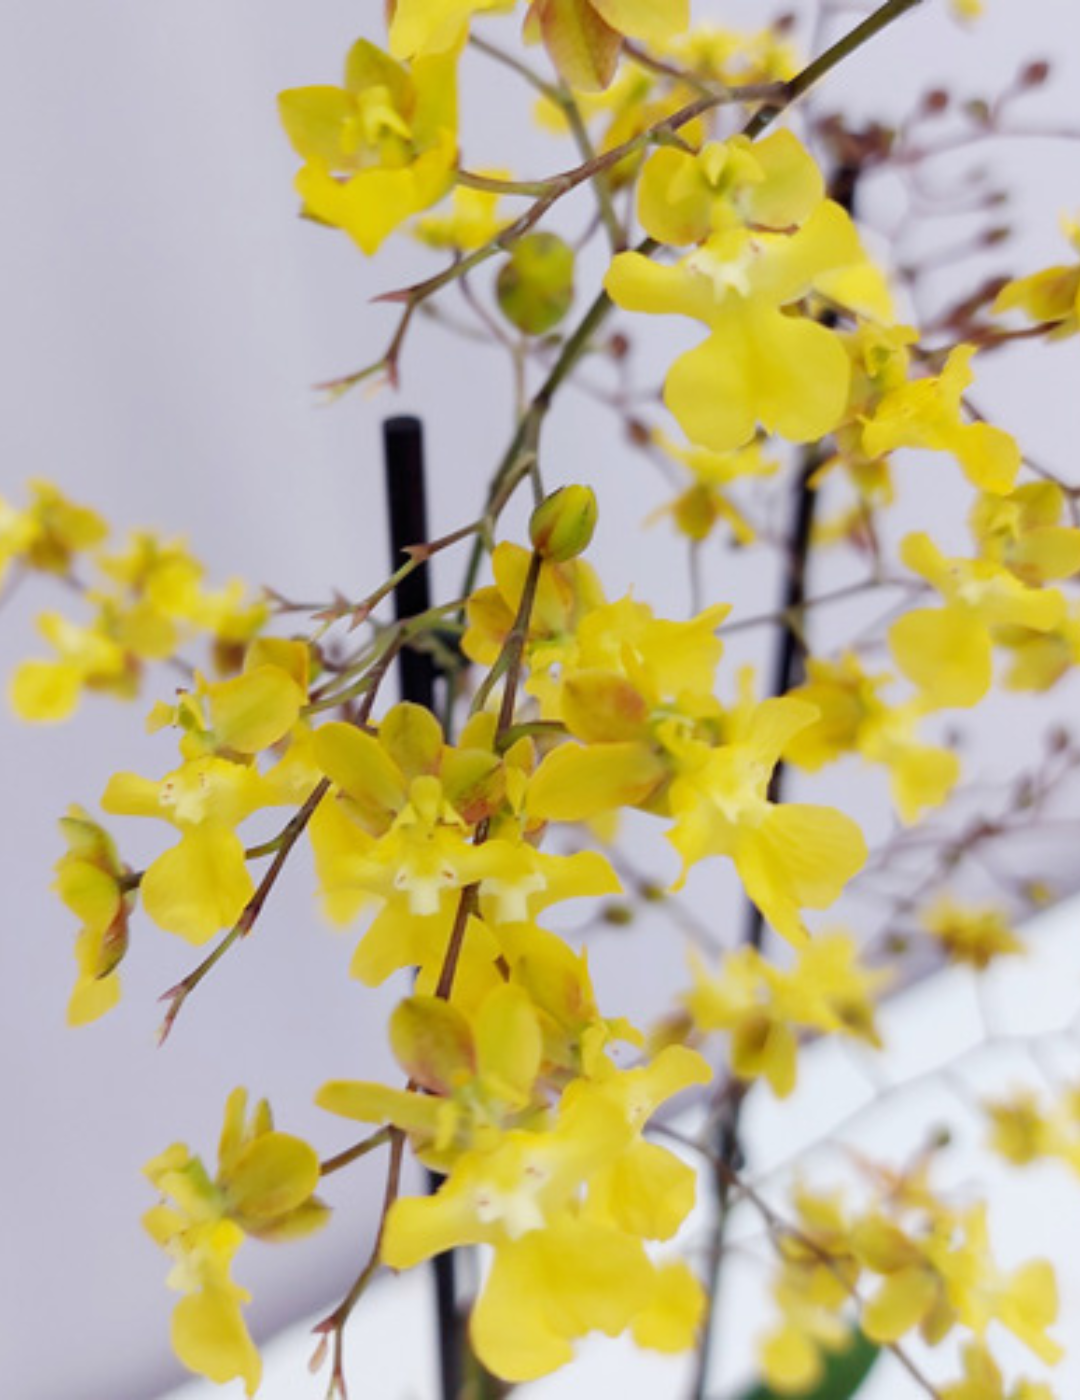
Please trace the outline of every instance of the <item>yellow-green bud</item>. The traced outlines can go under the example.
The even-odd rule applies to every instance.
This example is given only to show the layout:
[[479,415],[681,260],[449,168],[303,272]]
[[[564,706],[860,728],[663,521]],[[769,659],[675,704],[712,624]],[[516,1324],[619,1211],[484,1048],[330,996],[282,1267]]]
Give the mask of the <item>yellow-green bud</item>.
[[555,327],[570,309],[574,294],[574,253],[570,246],[555,234],[542,232],[528,235],[517,242],[499,272],[496,283],[496,295],[501,312],[518,329],[532,335],[542,335]]
[[595,495],[591,488],[579,485],[571,485],[553,492],[533,511],[529,526],[531,543],[538,554],[547,561],[559,563],[573,559],[585,550],[592,539],[598,516],[598,509]]

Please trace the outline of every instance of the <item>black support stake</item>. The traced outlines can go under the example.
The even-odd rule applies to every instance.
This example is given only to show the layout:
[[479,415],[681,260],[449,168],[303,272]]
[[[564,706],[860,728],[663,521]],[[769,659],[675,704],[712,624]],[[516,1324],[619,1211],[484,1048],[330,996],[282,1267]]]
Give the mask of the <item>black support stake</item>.
[[[419,419],[408,415],[384,420],[383,429],[391,553],[391,569],[395,570],[404,563],[403,552],[411,545],[426,542],[428,538],[422,426]],[[430,654],[407,647],[399,655],[399,672],[402,698],[430,708],[434,697],[435,668]],[[395,590],[396,619],[405,620],[427,611],[431,607],[429,565],[425,562],[405,578]]]
[[[408,546],[428,541],[422,424],[416,417],[400,416],[384,420],[383,431],[391,552],[391,570],[396,570],[404,561],[403,552]],[[434,1257],[434,1266],[442,1400],[459,1400],[462,1380],[461,1336],[457,1314],[454,1254],[448,1251]],[[434,700],[435,667],[431,654],[406,647],[399,654],[399,674],[402,699],[431,708]],[[426,561],[409,574],[395,590],[395,610],[398,621],[419,615],[431,607],[429,567]],[[434,1193],[441,1180],[429,1172],[427,1179],[429,1193]]]

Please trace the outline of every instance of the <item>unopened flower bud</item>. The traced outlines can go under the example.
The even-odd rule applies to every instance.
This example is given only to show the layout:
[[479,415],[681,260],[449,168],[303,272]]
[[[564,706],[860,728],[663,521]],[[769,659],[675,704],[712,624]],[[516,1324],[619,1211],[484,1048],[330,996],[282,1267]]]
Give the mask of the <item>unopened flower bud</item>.
[[1041,86],[1047,82],[1051,72],[1051,63],[1047,60],[1036,60],[1028,63],[1021,69],[1018,78],[1019,85],[1025,88],[1032,88]]
[[533,511],[529,527],[531,543],[538,554],[546,561],[560,563],[575,558],[585,550],[592,539],[598,516],[596,497],[591,488],[579,485],[572,485],[560,489],[551,494]]
[[541,232],[528,235],[517,242],[499,272],[496,283],[496,296],[501,311],[516,328],[530,335],[542,335],[553,329],[564,317],[572,305],[574,293],[574,253],[572,248],[554,233]]
[[922,110],[929,115],[939,115],[947,110],[951,101],[951,95],[946,89],[934,88],[925,93],[922,100]]

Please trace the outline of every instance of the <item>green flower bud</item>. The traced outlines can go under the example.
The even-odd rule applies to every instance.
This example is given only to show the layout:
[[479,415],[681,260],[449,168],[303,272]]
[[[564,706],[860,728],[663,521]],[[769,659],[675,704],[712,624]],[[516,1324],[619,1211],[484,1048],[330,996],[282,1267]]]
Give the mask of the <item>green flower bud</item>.
[[530,538],[534,549],[546,561],[561,563],[574,558],[585,550],[592,539],[598,516],[598,509],[595,495],[591,488],[579,485],[572,485],[559,489],[550,495],[533,511],[529,526]]
[[532,335],[544,334],[558,324],[570,309],[574,294],[574,254],[570,246],[555,234],[542,232],[528,235],[518,241],[498,274],[496,292],[499,307],[508,320],[518,329]]

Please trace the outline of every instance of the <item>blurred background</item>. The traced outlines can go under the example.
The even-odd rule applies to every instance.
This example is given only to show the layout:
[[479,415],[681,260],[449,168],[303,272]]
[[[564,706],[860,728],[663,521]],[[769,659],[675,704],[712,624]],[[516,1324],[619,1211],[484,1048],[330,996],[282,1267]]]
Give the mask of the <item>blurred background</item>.
[[[510,377],[501,358],[422,321],[408,340],[399,392],[357,392],[331,405],[312,386],[378,358],[397,317],[371,298],[440,267],[439,258],[400,237],[368,263],[344,237],[300,221],[291,182],[297,162],[275,120],[275,94],[284,87],[337,82],[348,47],[382,7],[332,0],[301,10],[285,0],[96,0],[7,0],[0,60],[0,145],[9,194],[0,239],[3,290],[0,496],[21,506],[27,478],[45,477],[104,514],[120,536],[138,525],[185,537],[215,583],[236,576],[301,599],[364,594],[387,573],[379,434],[385,415],[414,411],[427,427],[433,533],[472,519],[510,430]],[[190,999],[168,1045],[157,1049],[158,997],[193,966],[192,949],[139,921],[124,971],[124,1002],[103,1021],[77,1032],[63,1026],[73,972],[71,919],[49,890],[60,845],[55,821],[72,801],[94,810],[110,773],[124,768],[156,776],[174,763],[171,743],[142,733],[141,716],[171,681],[132,707],[94,701],[68,726],[26,729],[0,716],[3,923],[0,1111],[5,1132],[0,1185],[8,1206],[0,1267],[3,1392],[17,1400],[149,1400],[182,1379],[169,1350],[164,1262],[138,1223],[152,1199],[141,1164],[178,1138],[211,1153],[226,1093],[237,1084],[270,1097],[281,1126],[312,1137],[326,1155],[351,1143],[352,1133],[311,1106],[313,1088],[329,1077],[375,1077],[388,1066],[381,1028],[400,986],[369,994],[344,975],[355,938],[330,932],[313,907],[311,869],[299,852],[253,937]],[[980,277],[1033,270],[1065,257],[1058,215],[1080,211],[1077,144],[1056,134],[1080,127],[1080,15],[1073,0],[987,0],[985,20],[962,29],[943,0],[931,0],[829,82],[814,106],[898,120],[938,85],[962,100],[995,97],[1030,59],[1051,60],[1049,80],[1015,109],[1015,133],[991,146],[957,139],[923,168],[919,198],[898,174],[870,182],[864,211],[870,241],[917,276],[912,295],[928,313]],[[603,509],[594,557],[612,597],[628,587],[670,616],[690,609],[689,576],[666,523],[641,527],[671,490],[626,443],[621,422],[590,396],[568,391],[544,435],[549,484],[590,474]],[[366,1255],[382,1189],[376,1162],[333,1182],[334,1229],[285,1251],[251,1246],[238,1273],[256,1297],[252,1323],[259,1338],[338,1299]],[[1053,469],[1069,477],[1080,430],[1077,340],[1047,354],[1037,348],[985,361],[978,401]],[[503,71],[468,55],[462,142],[466,164],[540,175],[574,162],[567,148],[530,125],[527,103]],[[642,1017],[685,980],[683,950],[665,925],[598,937],[592,963],[604,1009]],[[990,807],[1044,742],[1007,697],[968,727],[974,804]],[[751,616],[774,605],[780,583],[767,564],[719,550],[701,563],[706,593]],[[39,650],[32,615],[71,600],[36,579],[0,613],[2,670]],[[1074,826],[1014,857],[1063,895],[1078,885]],[[821,800],[841,802],[883,836],[889,821],[879,781],[852,767]],[[931,461],[907,472],[897,532],[953,504]],[[734,882],[710,867],[691,891],[720,929],[740,919]],[[668,358],[683,332],[651,322],[633,331],[640,384]],[[1011,240],[969,248],[988,220],[962,211],[999,185],[1014,193],[992,222],[1012,227]],[[697,0],[696,15],[735,25],[762,23],[761,3]],[[770,638],[759,634],[732,643],[729,660],[762,660]],[[807,38],[818,14],[812,0],[794,0],[795,39]],[[1040,711],[1072,720],[1076,690],[1065,684]],[[153,835],[133,830],[121,847],[133,864],[151,853]],[[951,210],[906,232],[921,199]],[[580,199],[559,216],[579,233],[589,214]],[[434,583],[453,589],[459,569],[440,560]],[[972,893],[994,885],[992,873],[965,872]],[[386,1376],[372,1396],[414,1395]],[[825,627],[858,627],[856,613],[829,614]],[[864,9],[847,5],[828,26],[831,35]],[[990,165],[989,186],[971,174]]]

